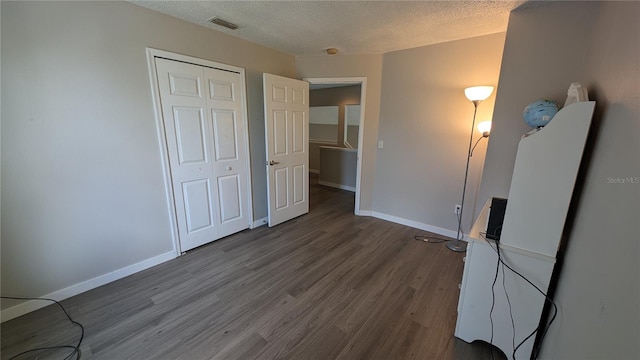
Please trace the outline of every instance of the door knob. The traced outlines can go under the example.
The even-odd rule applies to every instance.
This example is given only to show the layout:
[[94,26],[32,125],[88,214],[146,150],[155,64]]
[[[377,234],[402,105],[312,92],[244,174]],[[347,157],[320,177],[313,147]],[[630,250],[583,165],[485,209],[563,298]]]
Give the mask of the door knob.
[[271,166],[278,164],[279,164],[279,162],[272,160],[267,164]]
[[228,166],[224,169],[227,171],[231,171],[232,169],[232,167],[230,166]]

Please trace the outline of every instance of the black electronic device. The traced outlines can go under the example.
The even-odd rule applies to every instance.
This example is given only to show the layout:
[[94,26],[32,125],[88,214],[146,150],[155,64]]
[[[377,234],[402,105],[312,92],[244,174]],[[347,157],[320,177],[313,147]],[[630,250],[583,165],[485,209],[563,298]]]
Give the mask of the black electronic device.
[[491,204],[489,212],[489,216],[487,224],[486,234],[486,238],[494,240],[499,241],[502,230],[502,227],[505,215],[507,203],[507,199],[494,197],[491,201]]

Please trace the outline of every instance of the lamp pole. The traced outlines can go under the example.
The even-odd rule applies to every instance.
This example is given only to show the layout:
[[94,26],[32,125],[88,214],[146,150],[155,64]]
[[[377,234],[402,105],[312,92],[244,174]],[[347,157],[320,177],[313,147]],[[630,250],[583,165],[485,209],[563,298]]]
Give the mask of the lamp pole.
[[[468,175],[470,159],[472,155],[473,132],[474,130],[478,106],[480,102],[488,98],[493,91],[493,86],[473,86],[465,89],[465,96],[474,104],[474,111],[466,162],[464,181],[460,211],[458,215],[458,226],[456,240],[447,243],[447,247],[451,250],[457,252],[462,252],[466,251],[467,243],[461,239],[464,235],[462,228],[462,218],[464,210],[464,205]],[[488,137],[488,133],[483,133],[483,137]]]
[[474,130],[478,104],[480,103],[480,100],[473,100],[474,108],[474,112],[469,143],[469,147],[468,147],[464,181],[462,195],[460,211],[458,215],[458,223],[457,236],[455,241],[451,241],[447,243],[447,247],[451,250],[457,252],[462,252],[466,251],[467,243],[461,240],[463,235],[462,226],[462,218],[464,209],[464,205],[468,175],[469,165],[471,156],[471,152],[473,140],[473,132]]

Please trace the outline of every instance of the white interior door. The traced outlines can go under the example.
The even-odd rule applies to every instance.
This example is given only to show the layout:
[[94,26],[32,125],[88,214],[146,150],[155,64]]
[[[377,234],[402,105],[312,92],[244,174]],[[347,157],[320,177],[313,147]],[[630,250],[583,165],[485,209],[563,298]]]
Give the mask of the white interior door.
[[207,85],[205,90],[207,97],[207,108],[209,115],[213,145],[213,157],[212,162],[217,191],[217,206],[219,226],[218,237],[224,237],[242,230],[248,227],[247,213],[249,210],[247,206],[248,187],[247,180],[247,154],[244,135],[247,130],[244,125],[243,104],[240,98],[240,89],[243,84],[241,74],[209,68],[204,68],[204,75]]
[[308,155],[308,141],[309,87],[307,82],[278,76],[270,74],[263,74],[265,113],[265,124],[267,167],[268,205],[268,218],[269,226],[273,226],[309,212]]
[[180,62],[156,58],[156,68],[173,189],[181,251],[186,251],[248,227],[248,203],[246,197],[248,192],[246,162],[247,158],[246,150],[243,105],[240,92],[243,83],[241,74]]

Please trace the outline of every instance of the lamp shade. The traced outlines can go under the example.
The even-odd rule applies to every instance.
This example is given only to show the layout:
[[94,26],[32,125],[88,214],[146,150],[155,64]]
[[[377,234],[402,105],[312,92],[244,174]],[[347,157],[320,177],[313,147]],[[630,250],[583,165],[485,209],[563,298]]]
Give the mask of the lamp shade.
[[481,101],[487,99],[492,93],[494,88],[491,86],[476,86],[470,87],[465,89],[465,96],[471,101]]
[[482,121],[484,122],[480,122],[477,127],[479,131],[480,132],[484,134],[485,133],[489,133],[491,129],[491,121]]

